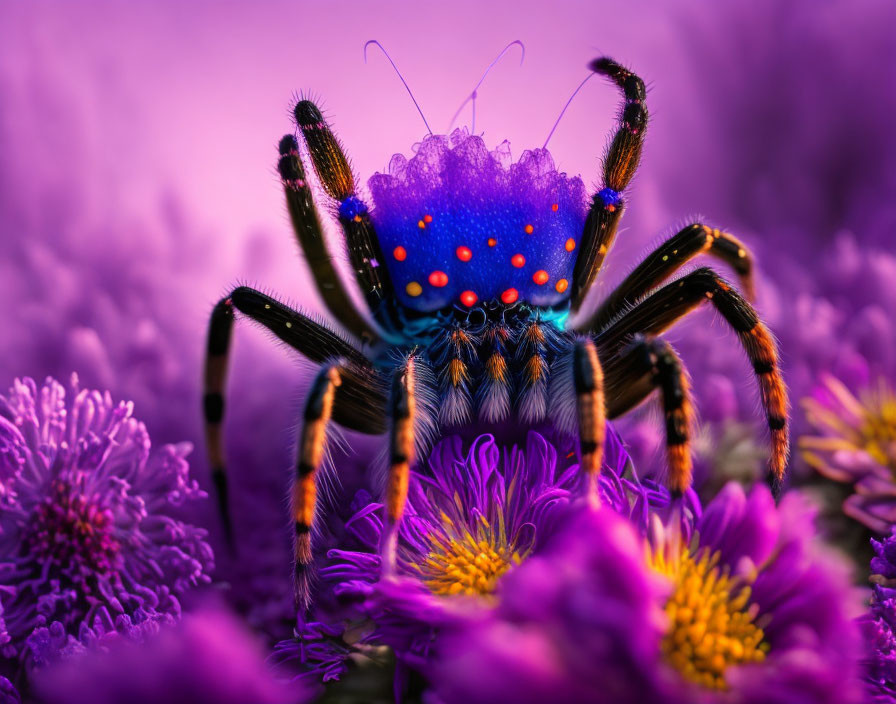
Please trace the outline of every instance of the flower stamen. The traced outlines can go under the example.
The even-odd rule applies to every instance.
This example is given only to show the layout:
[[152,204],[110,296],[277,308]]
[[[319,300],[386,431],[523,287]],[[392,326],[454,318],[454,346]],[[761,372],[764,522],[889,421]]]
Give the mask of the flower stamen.
[[432,549],[421,565],[416,566],[423,582],[436,595],[489,595],[494,593],[498,579],[513,566],[519,564],[523,558],[507,540],[502,531],[494,531],[486,521],[482,519],[477,536],[465,531],[463,535],[458,535],[450,521],[446,521],[446,536],[433,537]]
[[705,549],[695,554],[685,547],[669,557],[659,550],[651,556],[652,568],[673,580],[673,591],[665,606],[669,629],[661,642],[664,658],[686,679],[709,689],[726,690],[725,671],[729,666],[763,662],[769,647],[764,640],[764,631],[755,623],[756,611],[750,600],[751,591],[749,586],[730,576],[728,569],[719,567],[719,554]]

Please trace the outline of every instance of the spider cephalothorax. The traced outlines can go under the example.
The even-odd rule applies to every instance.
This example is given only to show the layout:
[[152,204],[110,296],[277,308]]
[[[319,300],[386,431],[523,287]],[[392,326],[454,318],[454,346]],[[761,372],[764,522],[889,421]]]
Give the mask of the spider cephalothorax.
[[771,478],[780,483],[788,456],[787,401],[773,338],[744,297],[709,268],[700,268],[666,283],[684,264],[703,253],[729,263],[751,295],[751,260],[743,244],[730,235],[697,222],[684,228],[649,255],[584,319],[570,327],[568,315],[579,311],[613,241],[625,203],[624,192],[639,162],[648,115],[642,79],[608,58],[600,58],[589,67],[621,87],[625,100],[617,129],[604,160],[603,187],[589,200],[581,179],[558,172],[546,148],[529,151],[513,163],[506,143],[489,153],[482,139],[465,131],[426,136],[411,159],[395,155],[387,172],[370,178],[371,203],[360,197],[348,160],[316,105],[303,99],[295,107],[296,122],[318,180],[345,235],[349,260],[371,315],[357,310],[331,262],[296,136],[287,134],[280,142],[278,167],[294,227],[325,305],[359,345],[259,291],[240,286],[214,308],[209,331],[205,407],[214,476],[228,533],[226,485],[220,439],[227,355],[234,309],[268,328],[283,341],[323,367],[312,386],[301,426],[293,499],[300,594],[307,605],[306,572],[311,560],[311,535],[328,422],[366,433],[389,433],[384,572],[395,566],[395,534],[404,509],[410,468],[443,429],[499,424],[546,425],[578,437],[579,458],[589,499],[596,501],[606,421],[627,412],[657,389],[665,419],[670,489],[679,496],[691,483],[690,435],[693,416],[686,373],[676,352],[658,335],[704,301],[709,301],[738,335],[757,376],[772,440]]

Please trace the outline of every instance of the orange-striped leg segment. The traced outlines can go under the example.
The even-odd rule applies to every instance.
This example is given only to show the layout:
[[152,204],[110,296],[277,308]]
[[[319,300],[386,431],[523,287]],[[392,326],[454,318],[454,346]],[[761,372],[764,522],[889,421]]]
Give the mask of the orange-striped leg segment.
[[655,390],[659,390],[661,404],[665,425],[666,447],[669,486],[673,495],[681,495],[689,489],[692,483],[692,458],[690,445],[695,419],[688,376],[679,357],[666,340],[636,335],[631,344],[605,365],[608,418],[618,417],[642,402]]
[[480,353],[484,361],[484,369],[481,375],[477,392],[478,414],[480,420],[487,423],[497,423],[505,419],[510,412],[511,376],[508,369],[507,348],[512,339],[511,328],[501,320],[488,323],[481,337]]
[[586,330],[599,331],[608,325],[611,321],[665,281],[683,266],[697,256],[704,254],[716,257],[731,266],[738,275],[747,300],[754,299],[753,260],[745,245],[728,233],[700,224],[691,224],[666,241],[644,259],[606,298],[592,317],[580,327]]
[[317,503],[317,485],[318,473],[325,456],[327,426],[331,418],[337,389],[341,383],[339,365],[331,365],[322,369],[314,380],[305,407],[303,424],[300,432],[299,449],[292,493],[292,510],[295,531],[294,550],[294,568],[296,599],[302,610],[310,606],[310,584],[313,561],[311,538]]
[[761,322],[752,306],[728,283],[709,268],[701,268],[663,287],[645,299],[598,334],[596,340],[602,354],[611,355],[639,332],[649,336],[660,334],[703,302],[709,301],[737,334],[759,381],[761,400],[767,418],[771,439],[770,473],[772,488],[777,496],[780,492],[789,454],[789,435],[787,427],[788,395],[781,375],[776,344],[767,327]]
[[518,395],[517,403],[520,418],[527,423],[541,422],[546,416],[548,404],[548,386],[549,378],[548,347],[543,324],[537,319],[522,329],[519,335],[515,357],[517,363],[522,365],[523,370],[520,381],[521,386]]
[[408,357],[405,364],[394,373],[389,410],[391,426],[389,445],[389,468],[385,496],[385,524],[381,543],[382,575],[391,577],[395,572],[396,566],[398,534],[407,499],[411,467],[414,461],[415,447],[415,434],[414,427],[416,408],[416,400],[414,391],[416,380],[416,359],[413,355]]
[[585,475],[586,496],[589,502],[596,507],[599,503],[598,482],[603,460],[606,424],[606,413],[603,370],[594,344],[590,339],[576,341],[573,351],[573,372],[580,446],[580,467]]
[[604,57],[591,62],[590,67],[593,71],[608,77],[623,91],[624,103],[618,128],[604,159],[603,170],[604,187],[595,195],[586,221],[578,256],[574,268],[571,295],[571,305],[573,313],[578,310],[592,285],[613,242],[624,206],[622,193],[631,180],[639,164],[647,125],[646,91],[643,81],[636,75],[611,59]]

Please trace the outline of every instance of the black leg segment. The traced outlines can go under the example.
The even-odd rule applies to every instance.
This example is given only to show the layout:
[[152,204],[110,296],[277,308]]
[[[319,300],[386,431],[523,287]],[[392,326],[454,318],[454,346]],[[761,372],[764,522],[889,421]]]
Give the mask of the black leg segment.
[[312,194],[299,153],[298,144],[294,135],[285,135],[280,142],[278,167],[292,224],[301,248],[304,253],[319,293],[331,314],[358,338],[374,343],[378,338],[372,327],[356,309],[335,268],[324,238],[323,228],[314,205]]
[[578,310],[593,283],[612,244],[624,206],[622,193],[631,180],[639,164],[647,125],[646,91],[643,81],[636,75],[611,59],[603,57],[591,62],[590,69],[609,78],[623,91],[624,100],[618,127],[605,157],[603,167],[603,188],[594,197],[586,222],[578,257],[574,268],[571,295],[571,307],[574,312]]
[[665,281],[694,257],[704,253],[718,258],[730,265],[740,277],[742,286],[748,299],[752,298],[753,289],[752,274],[752,258],[744,245],[730,234],[701,224],[691,224],[666,241],[644,259],[610,294],[590,319],[580,327],[585,330],[596,331],[602,330],[616,317]]

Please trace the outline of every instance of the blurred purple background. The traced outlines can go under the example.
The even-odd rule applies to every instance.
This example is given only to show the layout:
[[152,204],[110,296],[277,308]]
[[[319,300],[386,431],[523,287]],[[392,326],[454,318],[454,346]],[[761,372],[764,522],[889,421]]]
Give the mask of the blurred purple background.
[[[207,316],[215,300],[238,280],[260,285],[317,312],[322,309],[294,243],[274,168],[277,138],[292,130],[289,110],[296,91],[318,97],[364,180],[424,135],[423,125],[385,58],[374,50],[365,66],[361,51],[366,39],[380,39],[400,67],[434,129],[441,132],[491,60],[512,39],[527,45],[522,68],[515,49],[496,66],[480,91],[476,122],[491,147],[508,138],[514,154],[542,144],[565,101],[595,55],[608,54],[636,69],[649,83],[652,120],[642,168],[631,189],[623,230],[598,288],[606,292],[650,245],[696,214],[743,237],[760,255],[760,307],[783,342],[785,369],[797,394],[807,392],[818,369],[831,369],[857,384],[895,367],[892,314],[896,311],[896,264],[890,252],[896,227],[896,144],[893,137],[896,5],[888,0],[726,3],[592,2],[313,3],[298,0],[241,6],[234,3],[5,2],[0,11],[0,385],[17,376],[80,373],[82,381],[134,399],[156,442],[191,440],[198,444],[193,463],[201,482],[208,482],[202,451],[198,388]],[[252,546],[277,545],[260,558],[266,567],[231,575],[275,601],[286,598],[287,582],[257,580],[259,572],[287,575],[283,499],[296,418],[309,370],[254,328],[239,324],[236,334],[228,423],[238,525]],[[707,312],[670,334],[690,366],[707,416],[755,417],[754,385],[733,337]],[[614,88],[593,80],[574,102],[550,143],[559,167],[597,184],[599,161],[620,101]]]

